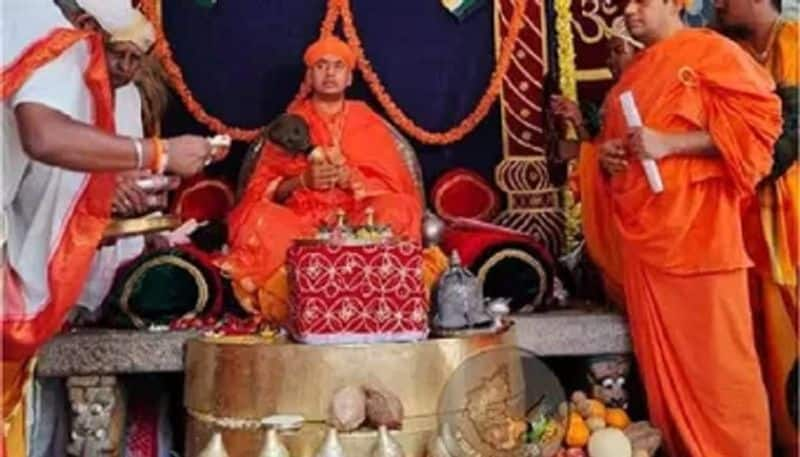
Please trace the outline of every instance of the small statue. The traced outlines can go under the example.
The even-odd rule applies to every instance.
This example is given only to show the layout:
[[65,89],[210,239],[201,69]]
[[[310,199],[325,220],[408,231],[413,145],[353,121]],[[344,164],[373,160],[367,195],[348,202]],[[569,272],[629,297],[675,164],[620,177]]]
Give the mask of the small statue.
[[590,390],[592,398],[599,400],[607,406],[615,408],[627,409],[629,396],[625,384],[630,371],[631,362],[628,356],[622,355],[595,356],[588,360],[588,370],[587,377],[591,388]]
[[481,284],[473,274],[461,265],[459,256],[456,250],[451,255],[450,267],[443,274],[438,283],[437,302],[437,313],[434,319],[434,326],[441,329],[454,330],[469,328],[489,324],[493,319],[485,310]]

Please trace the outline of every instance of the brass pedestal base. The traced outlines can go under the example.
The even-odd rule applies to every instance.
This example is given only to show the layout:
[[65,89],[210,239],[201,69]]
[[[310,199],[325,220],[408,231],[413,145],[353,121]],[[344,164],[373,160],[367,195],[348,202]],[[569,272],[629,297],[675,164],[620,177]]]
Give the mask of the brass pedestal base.
[[[493,352],[479,363],[477,370],[459,370],[467,360],[492,349],[513,348],[517,341],[512,327],[498,333],[461,338],[431,339],[420,343],[315,346],[286,343],[269,343],[256,339],[198,338],[187,343],[185,403],[188,413],[186,446],[187,456],[194,457],[207,444],[214,432],[221,432],[226,450],[231,457],[258,455],[266,433],[259,424],[262,419],[277,414],[300,414],[306,421],[300,430],[282,433],[281,438],[293,457],[311,457],[323,441],[330,400],[336,389],[351,385],[377,384],[397,395],[403,403],[405,415],[402,430],[392,433],[408,457],[426,456],[426,445],[437,429],[442,417],[440,413],[460,404],[461,411],[451,410],[450,414],[465,414],[463,405],[472,390],[502,366],[508,375],[510,390],[515,397],[522,391],[522,374],[518,355],[514,350]],[[363,429],[339,435],[347,457],[368,457],[377,440],[377,430]]]

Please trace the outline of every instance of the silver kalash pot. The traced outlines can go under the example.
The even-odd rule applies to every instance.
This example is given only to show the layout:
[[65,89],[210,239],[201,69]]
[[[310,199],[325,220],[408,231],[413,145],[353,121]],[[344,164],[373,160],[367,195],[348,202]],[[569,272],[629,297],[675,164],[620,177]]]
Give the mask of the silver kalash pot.
[[460,257],[456,250],[451,254],[450,267],[442,275],[438,283],[437,300],[437,312],[433,320],[434,327],[439,329],[452,330],[471,328],[492,323],[492,318],[486,311],[483,297],[482,286],[476,276],[461,265]]

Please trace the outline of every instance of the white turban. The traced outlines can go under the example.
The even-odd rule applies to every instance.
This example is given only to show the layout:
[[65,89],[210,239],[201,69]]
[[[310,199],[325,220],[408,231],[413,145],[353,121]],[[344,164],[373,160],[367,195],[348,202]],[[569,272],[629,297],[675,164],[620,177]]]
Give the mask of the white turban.
[[97,21],[102,28],[111,35],[111,42],[119,42],[128,41],[133,43],[144,52],[148,51],[155,42],[155,29],[140,11],[131,5],[131,0],[76,0],[77,4]]

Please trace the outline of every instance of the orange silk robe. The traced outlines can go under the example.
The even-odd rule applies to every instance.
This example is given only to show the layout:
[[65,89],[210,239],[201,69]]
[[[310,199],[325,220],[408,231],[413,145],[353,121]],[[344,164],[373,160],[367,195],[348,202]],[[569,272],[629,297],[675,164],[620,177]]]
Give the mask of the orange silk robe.
[[[286,251],[295,238],[313,236],[320,225],[334,223],[337,209],[344,209],[351,224],[364,223],[364,210],[369,207],[374,208],[376,223],[389,224],[395,234],[419,242],[421,235],[422,205],[417,189],[388,129],[381,118],[362,102],[347,101],[340,143],[343,156],[353,175],[353,187],[357,191],[337,189],[325,191],[298,188],[283,205],[273,202],[273,194],[282,180],[299,175],[308,167],[307,157],[290,155],[272,143],[266,144],[242,200],[232,212],[229,219],[231,254],[223,261],[222,270],[232,278],[236,295],[243,307],[280,323],[286,317],[288,292],[284,266]],[[309,99],[291,111],[304,118],[309,126],[312,144],[319,146],[332,146],[335,139]],[[426,251],[426,278],[432,266],[437,271],[442,270],[445,260],[440,252]]]
[[708,30],[685,29],[639,53],[608,95],[600,141],[625,138],[627,129],[619,100],[621,92],[632,90],[645,125],[658,131],[677,133],[707,131],[712,138],[719,156],[673,155],[658,162],[665,190],[657,195],[650,191],[641,165],[631,157],[629,170],[610,178],[613,214],[623,250],[624,289],[633,343],[644,381],[652,420],[663,431],[668,455],[676,457],[750,457],[771,455],[767,401],[754,342],[746,273],[752,263],[746,254],[741,226],[741,201],[752,193],[757,182],[771,169],[773,145],[781,129],[780,103],[770,76],[734,43]]
[[[798,428],[789,411],[798,397],[787,394],[795,389],[791,384],[798,362],[798,238],[800,234],[800,167],[796,161],[778,180],[760,187],[757,195],[746,207],[744,218],[745,239],[748,251],[756,264],[751,273],[751,298],[756,320],[757,341],[762,357],[762,366],[769,395],[774,432],[785,455],[797,455],[798,443]],[[800,24],[795,21],[779,23],[775,38],[763,64],[770,72],[779,87],[791,88],[797,92],[800,81],[800,50],[798,43]]]
[[588,254],[602,274],[607,299],[622,309],[624,305],[622,257],[617,231],[613,224],[610,189],[607,181],[603,175],[599,162],[599,153],[594,142],[583,142],[572,184],[581,205],[581,224]]

